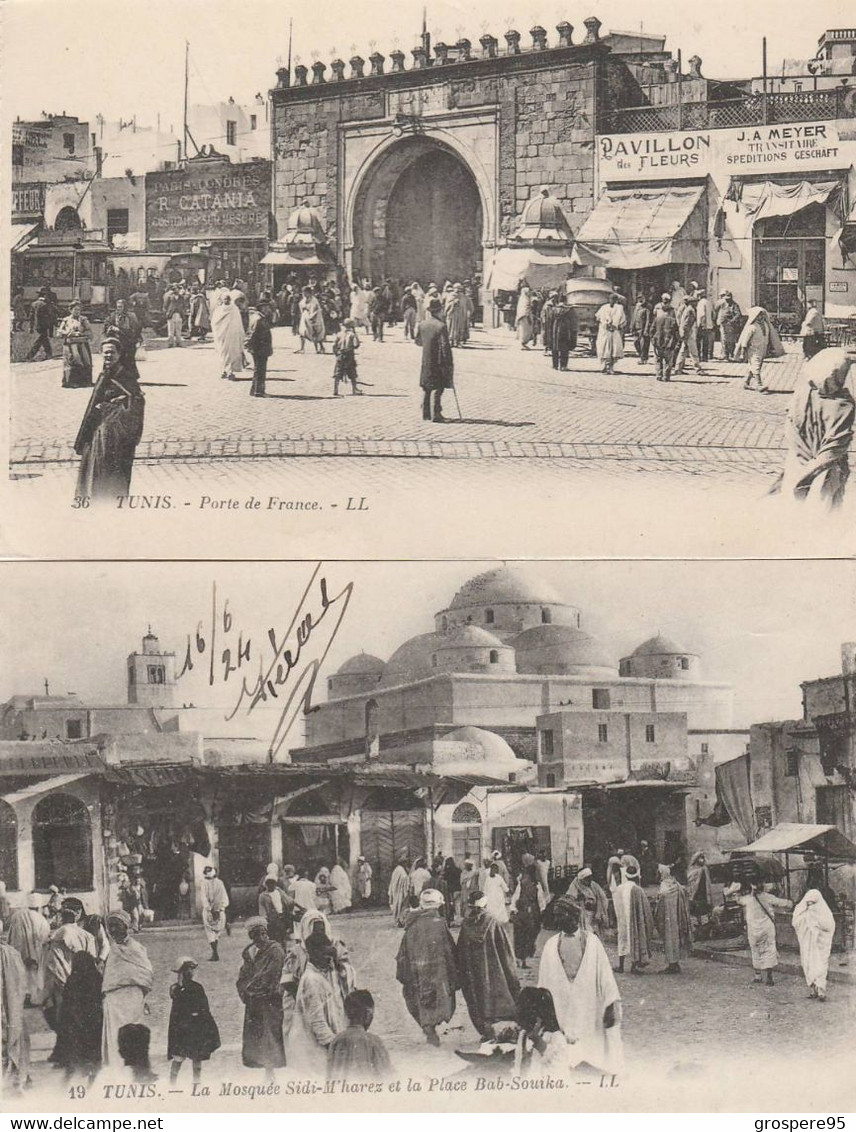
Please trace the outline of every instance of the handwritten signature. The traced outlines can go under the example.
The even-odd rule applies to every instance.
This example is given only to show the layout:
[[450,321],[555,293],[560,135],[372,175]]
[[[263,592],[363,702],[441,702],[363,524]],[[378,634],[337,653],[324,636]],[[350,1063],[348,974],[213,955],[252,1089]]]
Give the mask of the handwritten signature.
[[[286,630],[269,627],[261,644],[236,624],[228,599],[219,603],[216,582],[212,584],[211,616],[205,628],[201,620],[194,634],[188,634],[184,662],[178,678],[191,670],[207,654],[209,687],[235,685],[240,680],[234,705],[225,718],[231,721],[243,707],[248,716],[258,704],[286,697],[268,749],[268,761],[274,761],[302,709],[304,715],[312,711],[312,698],[319,671],[341,626],[354,589],[354,582],[349,582],[333,597],[329,596],[326,576],[322,572],[323,562],[315,566]],[[258,675],[250,676],[246,670],[258,662]]]

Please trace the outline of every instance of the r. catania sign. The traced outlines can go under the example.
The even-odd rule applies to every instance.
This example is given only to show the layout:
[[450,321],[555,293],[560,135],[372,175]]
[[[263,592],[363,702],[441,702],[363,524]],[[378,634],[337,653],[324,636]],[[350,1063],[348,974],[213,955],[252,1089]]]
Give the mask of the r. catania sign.
[[146,175],[146,202],[147,234],[150,241],[183,239],[206,240],[229,238],[263,238],[268,236],[271,195],[270,162],[262,161],[240,164],[207,161],[196,166],[191,163],[184,169]]

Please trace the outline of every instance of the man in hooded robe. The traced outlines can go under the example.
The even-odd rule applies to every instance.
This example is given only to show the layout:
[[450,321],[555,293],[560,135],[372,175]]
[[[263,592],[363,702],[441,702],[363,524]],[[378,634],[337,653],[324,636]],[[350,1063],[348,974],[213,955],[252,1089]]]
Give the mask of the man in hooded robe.
[[486,897],[477,890],[470,895],[470,904],[461,928],[456,946],[456,958],[460,985],[472,1023],[484,1041],[494,1040],[494,1023],[515,1018],[520,986],[515,969],[515,963],[505,930],[486,909]]
[[601,886],[594,880],[591,868],[586,864],[578,873],[567,889],[566,895],[577,903],[583,912],[585,929],[599,936],[608,925],[608,898]]
[[680,973],[679,959],[690,954],[692,942],[692,928],[689,904],[686,890],[672,875],[671,866],[659,865],[661,880],[657,902],[656,921],[659,935],[663,941],[667,973],[674,974]]
[[410,892],[410,878],[407,871],[407,855],[400,857],[391,875],[388,890],[389,905],[395,924],[400,927],[404,927]]
[[830,511],[842,503],[850,472],[848,454],[852,440],[856,405],[845,384],[854,358],[842,349],[830,348],[821,350],[805,365],[796,385],[786,420],[787,451],[783,472],[774,489],[786,497],[810,503],[819,509]]
[[[65,987],[71,972],[74,953],[81,951],[88,952],[94,959],[96,955],[95,939],[79,925],[80,913],[72,907],[62,907],[60,911],[60,926],[54,929],[42,953],[43,967],[43,1005],[46,1019],[51,1028],[58,1031],[60,1014]],[[59,1042],[50,1059],[54,1060]]]
[[328,1049],[334,1038],[346,1029],[347,1021],[344,1009],[344,997],[353,988],[344,986],[336,963],[337,956],[335,945],[326,936],[313,933],[306,941],[307,962],[297,988],[294,1014],[285,1049],[287,1065],[296,1074],[319,1078],[326,1077]]
[[247,1067],[265,1069],[270,1075],[273,1069],[286,1066],[283,1042],[283,1008],[280,984],[285,957],[282,947],[269,937],[265,921],[260,917],[251,917],[245,925],[251,941],[242,953],[242,964],[236,984],[239,996],[245,1007],[242,1040],[242,1062]]
[[121,344],[116,337],[105,337],[102,341],[103,370],[94,387],[73,445],[75,453],[81,457],[75,493],[76,497],[110,500],[128,495],[136,448],[142,435],[145,411],[145,398],[139,386],[136,366],[121,355]]
[[30,1039],[24,1021],[24,1009],[29,983],[27,970],[22,957],[17,947],[0,943],[0,1040],[2,1044],[2,1081],[8,1080],[17,1087],[25,1085],[29,1079],[30,1053]]
[[469,337],[469,324],[470,304],[461,284],[455,283],[445,302],[445,318],[449,334],[450,343],[452,347],[459,347],[464,345]]
[[145,1024],[145,1000],[153,986],[153,969],[145,948],[130,936],[131,919],[125,912],[113,912],[107,916],[107,927],[111,940],[111,947],[105,966],[102,984],[103,1004],[103,1026],[102,1057],[103,1063],[118,1067],[122,1062],[119,1047],[119,1032],[126,1025]]
[[743,387],[749,391],[755,384],[759,392],[764,393],[770,392],[763,382],[762,371],[763,364],[766,356],[780,357],[784,355],[785,351],[777,331],[772,324],[768,313],[764,308],[756,306],[750,309],[746,322],[737,341],[737,354],[747,362],[748,372]]
[[431,889],[423,889],[420,896],[419,910],[412,914],[405,930],[396,959],[396,979],[402,986],[405,1003],[410,1014],[422,1029],[429,1044],[439,1046],[440,1042],[435,1026],[451,1019],[454,1014],[459,978],[455,955],[455,944],[443,917],[444,898],[441,892]]
[[687,893],[689,900],[690,911],[701,922],[711,915],[713,907],[713,893],[709,869],[706,863],[704,851],[698,851],[692,857],[687,872]]
[[244,369],[244,328],[240,310],[233,301],[231,293],[224,289],[218,292],[216,301],[211,317],[211,328],[213,333],[215,349],[221,371],[221,378],[235,380],[235,374]]
[[650,960],[654,927],[654,919],[649,900],[639,883],[640,877],[638,868],[629,867],[624,870],[624,878],[612,893],[617,925],[618,972],[623,972],[626,957],[631,959],[631,973],[640,973]]
[[620,995],[605,949],[597,936],[585,930],[578,904],[564,895],[553,902],[553,917],[558,930],[545,944],[540,960],[538,986],[550,990],[558,1022],[569,1044],[569,1063],[571,1068],[588,1065],[604,1073],[615,1074],[623,1069],[623,1048],[621,1034],[621,1006]]
[[825,1001],[829,961],[835,929],[835,920],[832,912],[820,892],[813,888],[808,890],[794,909],[792,923],[799,943],[801,964],[806,982],[810,992],[810,997]]
[[19,952],[26,972],[27,980],[27,998],[35,1005],[41,1001],[42,984],[41,975],[43,949],[51,934],[48,921],[37,908],[20,908],[12,912],[9,923],[8,943]]
[[524,281],[519,292],[515,313],[515,327],[523,349],[528,349],[534,335],[534,319],[532,309],[532,298],[530,288]]

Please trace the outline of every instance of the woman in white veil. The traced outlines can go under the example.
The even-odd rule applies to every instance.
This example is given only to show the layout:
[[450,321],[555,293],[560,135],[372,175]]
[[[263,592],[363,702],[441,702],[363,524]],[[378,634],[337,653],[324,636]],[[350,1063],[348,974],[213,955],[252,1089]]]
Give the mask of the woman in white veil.
[[211,321],[215,347],[221,370],[221,377],[235,381],[235,374],[244,368],[243,355],[244,331],[241,315],[229,292],[222,289],[217,296],[217,301],[211,316]]

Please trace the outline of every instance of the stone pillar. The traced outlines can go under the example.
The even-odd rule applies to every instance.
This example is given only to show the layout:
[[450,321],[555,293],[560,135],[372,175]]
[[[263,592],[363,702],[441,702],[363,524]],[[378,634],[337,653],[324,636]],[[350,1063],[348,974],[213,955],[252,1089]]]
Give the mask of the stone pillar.
[[330,81],[337,82],[344,81],[345,76],[344,72],[346,64],[342,59],[338,58],[332,61],[330,65],[332,73],[332,80]]
[[326,70],[326,64],[320,61],[317,61],[312,64],[311,68],[313,73],[312,84],[313,85],[321,84],[326,82],[324,74]]
[[364,77],[364,70],[365,60],[357,54],[350,58],[351,74],[350,78],[360,78]]
[[471,41],[465,38],[460,38],[456,44],[458,55],[458,61],[470,61],[472,58],[472,54],[471,50],[472,46]]
[[361,810],[356,810],[347,817],[347,825],[349,840],[349,872],[352,876],[355,871],[357,864],[357,859],[361,853]]
[[290,83],[290,75],[288,67],[281,67],[276,70],[277,80],[277,87],[281,89],[289,87]]
[[586,36],[584,40],[585,45],[593,44],[599,42],[599,31],[601,27],[601,22],[598,18],[593,16],[584,20],[584,25],[586,29]]
[[479,41],[482,48],[482,58],[497,58],[498,42],[497,38],[489,34],[485,34],[481,36]]
[[421,46],[412,49],[412,53],[414,61],[414,69],[426,69],[428,65],[427,54],[426,49]]
[[390,56],[392,67],[392,73],[400,73],[404,71],[405,53],[399,49],[391,51]]
[[434,52],[436,64],[443,65],[449,62],[448,53],[449,55],[449,46],[442,42],[437,42],[434,46]]
[[559,47],[569,47],[573,45],[572,40],[573,27],[568,21],[563,21],[556,25],[556,30],[559,35]]
[[537,25],[530,30],[530,34],[532,38],[532,51],[542,51],[547,49],[547,35],[546,30],[542,27]]
[[279,819],[273,819],[270,824],[270,855],[268,860],[275,863],[281,867],[284,863],[290,863],[283,860],[283,845],[282,824]]
[[384,66],[385,56],[376,51],[369,56],[370,66],[370,75],[382,75],[384,72]]
[[520,33],[515,30],[511,29],[504,34],[507,45],[506,54],[511,55],[515,55],[520,53]]
[[300,64],[295,66],[294,70],[295,74],[295,86],[306,86],[307,84],[308,68],[304,65]]
[[702,60],[699,56],[695,55],[688,60],[688,62],[690,69],[689,76],[690,78],[699,79],[703,77],[701,71]]

